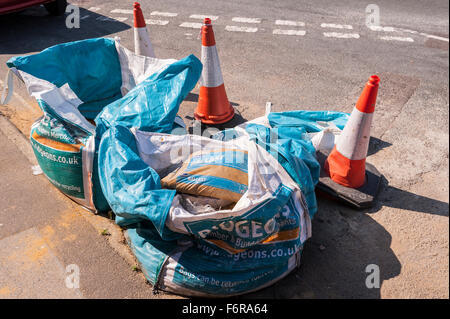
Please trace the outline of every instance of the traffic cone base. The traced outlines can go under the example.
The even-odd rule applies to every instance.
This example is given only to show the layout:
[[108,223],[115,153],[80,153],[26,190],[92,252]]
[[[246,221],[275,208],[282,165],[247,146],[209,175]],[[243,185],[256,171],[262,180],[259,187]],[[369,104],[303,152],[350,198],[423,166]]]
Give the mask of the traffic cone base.
[[[229,104],[225,89],[224,84],[219,85],[221,86],[215,87],[200,87],[198,106],[194,114],[195,118],[205,124],[220,124],[230,121],[234,116],[234,108]],[[215,113],[211,108],[225,111],[219,114]]]
[[316,187],[316,192],[317,194],[332,200],[338,201],[349,206],[359,209],[363,209],[372,207],[378,193],[382,178],[381,174],[374,166],[369,163],[365,163],[364,179],[365,181],[363,185],[357,188],[347,187],[335,182],[324,168],[326,159],[330,154],[329,152],[319,151],[316,156],[322,168],[320,174],[319,181]]

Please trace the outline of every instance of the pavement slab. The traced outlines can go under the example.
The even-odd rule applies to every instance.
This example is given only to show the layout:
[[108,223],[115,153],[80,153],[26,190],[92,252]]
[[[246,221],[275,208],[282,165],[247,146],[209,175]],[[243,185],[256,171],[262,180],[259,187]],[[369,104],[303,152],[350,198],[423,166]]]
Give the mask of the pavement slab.
[[[105,217],[96,216],[102,221],[92,220],[95,216],[74,203],[53,187],[44,175],[32,176],[31,164],[26,157],[12,141],[4,134],[2,129],[0,133],[0,170],[1,174],[0,215],[0,298],[33,298],[39,296],[39,290],[44,298],[155,298],[142,273],[132,270],[133,260],[131,254],[120,235],[120,230],[113,222]],[[75,290],[65,287],[66,277],[72,273],[65,270],[70,265],[77,265],[80,273],[80,288]],[[104,228],[112,235],[106,236],[100,235]],[[21,137],[15,139],[16,143],[22,143],[25,139],[22,135],[22,142],[17,142]],[[155,297],[164,297],[163,293]]]

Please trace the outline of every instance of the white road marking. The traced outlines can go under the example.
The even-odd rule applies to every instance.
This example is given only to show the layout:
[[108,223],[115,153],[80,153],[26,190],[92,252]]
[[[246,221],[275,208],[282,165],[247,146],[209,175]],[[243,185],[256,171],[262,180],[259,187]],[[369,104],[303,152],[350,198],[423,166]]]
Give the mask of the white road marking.
[[408,37],[389,36],[380,36],[379,39],[390,41],[394,41],[409,42],[414,42],[414,40],[412,38]]
[[302,27],[305,26],[305,23],[300,21],[282,20],[276,20],[275,23],[277,25],[294,26]]
[[184,22],[178,26],[188,28],[200,29],[201,28],[203,24],[201,23],[188,22]]
[[282,35],[291,35],[302,36],[306,34],[306,31],[302,30],[288,30],[278,29],[274,29],[273,32],[273,34]]
[[414,30],[406,29],[397,29],[397,31],[405,32],[413,34],[418,34],[419,32]]
[[193,14],[189,16],[189,18],[194,19],[198,19],[202,20],[206,18],[210,18],[213,21],[217,20],[219,17],[220,16],[205,15],[197,14]]
[[261,19],[259,18],[255,18],[237,17],[233,17],[232,20],[233,22],[250,23],[261,23]]
[[95,12],[100,10],[100,8],[98,7],[91,7],[86,10],[91,11]]
[[146,24],[153,25],[166,25],[170,22],[168,20],[146,19],[145,20]]
[[396,30],[392,27],[388,27],[376,26],[369,26],[368,28],[373,31],[381,32],[379,31],[386,32],[393,32]]
[[101,16],[96,18],[96,20],[102,21],[104,22],[108,21],[115,22],[123,22],[127,20],[129,18],[125,17],[112,17],[104,16]]
[[425,37],[434,39],[443,41],[448,42],[449,42],[449,39],[447,38],[442,37],[428,34],[424,33],[420,33],[420,35],[425,36]]
[[343,38],[347,39],[350,38],[358,39],[360,38],[359,34],[355,33],[347,33],[329,32],[325,32],[322,34],[326,37]]
[[168,17],[174,17],[178,15],[178,13],[164,12],[154,11],[149,15],[154,15]]
[[126,14],[133,14],[133,10],[123,9],[114,9],[109,12],[113,13]]
[[322,23],[321,26],[323,28],[329,28],[344,29],[348,29],[350,30],[354,28],[350,25],[335,24],[331,23]]
[[227,25],[225,28],[226,31],[235,32],[255,32],[259,29],[255,27],[254,28],[250,27],[246,27],[232,26]]
[[396,31],[409,33],[414,34],[418,34],[424,36],[428,38],[430,38],[446,42],[449,42],[449,39],[447,38],[438,36],[425,33],[419,33],[418,31],[407,29],[400,28],[396,28]]

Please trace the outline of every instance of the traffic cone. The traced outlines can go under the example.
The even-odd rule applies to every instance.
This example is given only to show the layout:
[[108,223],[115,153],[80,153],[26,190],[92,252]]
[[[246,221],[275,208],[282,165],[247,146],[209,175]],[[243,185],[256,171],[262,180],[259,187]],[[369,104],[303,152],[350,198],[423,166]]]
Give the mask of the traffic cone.
[[227,122],[233,118],[234,114],[234,109],[229,102],[226,93],[222,75],[220,65],[213,29],[211,23],[211,19],[205,18],[201,31],[202,37],[202,50],[201,59],[203,66],[198,104],[194,114],[195,118],[205,124],[219,124]]
[[135,52],[136,54],[151,57],[155,57],[155,56],[148,32],[146,26],[142,11],[138,2],[135,2],[133,6],[134,24],[134,34]]
[[379,82],[379,76],[373,75],[369,79],[361,95],[356,104],[346,125],[343,130],[338,142],[335,146],[325,162],[325,168],[329,173],[332,180],[346,187],[357,188],[361,186],[365,183],[365,165],[370,136],[370,131],[376,100]]
[[374,74],[369,79],[351,114],[351,115],[331,153],[320,151],[317,152],[317,158],[322,168],[317,188],[320,192],[358,208],[365,208],[371,206],[377,194],[381,180],[381,175],[375,167],[366,162],[366,158],[368,150],[370,137],[370,130],[375,106],[380,78]]

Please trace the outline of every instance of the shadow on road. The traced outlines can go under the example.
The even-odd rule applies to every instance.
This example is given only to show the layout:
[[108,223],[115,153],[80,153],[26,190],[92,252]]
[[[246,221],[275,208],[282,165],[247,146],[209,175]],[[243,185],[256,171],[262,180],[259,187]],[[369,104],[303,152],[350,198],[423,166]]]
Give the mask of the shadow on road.
[[365,284],[368,274],[364,271],[369,264],[377,264],[380,268],[380,288],[384,281],[399,276],[402,266],[391,248],[392,237],[381,225],[371,218],[370,214],[378,211],[386,206],[401,209],[399,213],[406,214],[411,211],[449,217],[449,204],[390,186],[384,176],[379,195],[373,208],[361,211],[356,210],[334,201],[318,196],[319,210],[312,223],[313,235],[306,243],[303,251],[301,267],[273,286],[246,296],[243,298],[380,298],[380,289],[375,288],[371,289],[367,288]]
[[72,28],[70,29],[66,27],[66,16],[55,17],[49,15],[44,7],[38,6],[26,10],[21,12],[0,16],[0,54],[20,54],[36,52],[57,44],[91,38],[101,37],[107,35],[116,33],[131,28],[126,24],[99,14],[80,8],[80,28]]
[[367,156],[370,156],[385,148],[392,146],[392,144],[388,142],[382,140],[372,136],[370,138],[368,152],[367,151]]
[[[449,217],[449,204],[445,202],[416,194],[388,185],[388,181],[383,177],[380,194],[378,199],[374,207],[370,209],[369,213],[373,213],[379,211],[384,206],[401,209],[401,210],[412,211],[435,215],[444,216]],[[401,213],[407,213],[406,211]]]
[[319,198],[319,209],[312,223],[313,235],[305,245],[301,260],[301,267],[273,286],[246,296],[246,298],[373,298],[380,298],[380,289],[376,288],[370,289],[366,287],[366,278],[370,274],[366,272],[366,267],[371,264],[377,264],[380,269],[380,288],[383,284],[383,281],[398,276],[401,270],[401,265],[398,259],[390,247],[392,238],[390,234],[378,223],[368,215],[363,212],[351,209],[333,201]]

